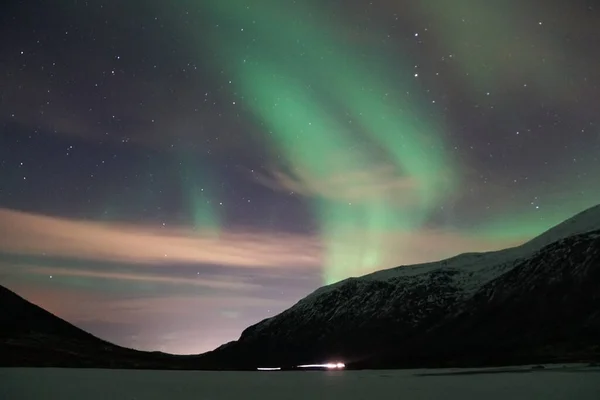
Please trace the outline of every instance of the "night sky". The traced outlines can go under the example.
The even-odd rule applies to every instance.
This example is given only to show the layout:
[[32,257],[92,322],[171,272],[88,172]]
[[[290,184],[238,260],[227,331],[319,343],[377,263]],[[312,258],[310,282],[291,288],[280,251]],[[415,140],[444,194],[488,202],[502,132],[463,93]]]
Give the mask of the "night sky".
[[468,251],[486,251],[519,244],[591,205],[600,203],[600,6],[596,1],[508,0],[503,1],[437,0],[184,0],[162,1],[31,0],[2,2],[0,17],[0,284],[102,338],[130,347],[179,353],[200,353],[237,338],[245,327],[278,313],[323,284],[394,266],[437,260]]

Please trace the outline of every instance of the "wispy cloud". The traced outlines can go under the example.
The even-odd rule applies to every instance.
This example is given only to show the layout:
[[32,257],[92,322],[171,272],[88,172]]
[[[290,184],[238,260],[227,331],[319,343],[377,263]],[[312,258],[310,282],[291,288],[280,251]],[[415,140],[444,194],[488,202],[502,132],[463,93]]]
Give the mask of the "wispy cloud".
[[158,229],[140,225],[136,226],[116,223],[105,223],[50,217],[4,209],[0,209],[0,251],[13,254],[59,256],[94,260],[117,261],[146,264],[185,263],[199,263],[215,265],[260,268],[290,268],[306,267],[317,268],[320,264],[320,245],[313,237],[280,233],[273,233],[246,231],[226,231],[215,235],[216,232],[196,231],[189,229]]
[[[266,272],[307,270],[318,272],[325,263],[328,243],[318,234],[290,234],[278,232],[250,231],[224,231],[215,236],[213,232],[197,232],[185,228],[167,229],[156,229],[141,225],[137,226],[115,223],[104,223],[74,220],[30,214],[12,210],[0,209],[0,251],[18,256],[43,256],[126,263],[133,268],[141,268],[145,266],[186,265],[195,266],[199,264]],[[503,239],[483,237],[454,230],[420,228],[402,231],[384,231],[374,233],[350,226],[334,238],[326,238],[335,241],[338,251],[346,245],[350,254],[358,248],[375,244],[381,257],[381,264],[376,266],[378,269],[437,260],[464,252],[496,250],[521,243],[530,237],[515,237]],[[173,277],[158,277],[143,271],[88,271],[69,269],[54,265],[55,275],[78,275],[82,277],[184,284],[186,280]],[[358,273],[372,272],[357,270],[349,264],[348,271]],[[38,269],[45,274],[51,270]]]
[[418,181],[410,177],[399,174],[396,167],[389,164],[382,164],[336,172],[332,171],[324,176],[316,176],[307,170],[295,168],[293,174],[284,172],[280,170],[274,170],[269,174],[261,174],[255,173],[254,177],[257,182],[273,190],[285,192],[291,192],[308,197],[317,197],[339,202],[359,204],[375,201],[386,201],[395,206],[401,207],[419,204],[418,190],[420,185]]
[[228,290],[237,291],[261,287],[257,284],[246,282],[236,277],[228,277],[208,278],[204,276],[200,276],[191,278],[176,277],[163,275],[149,274],[141,272],[131,273],[98,271],[66,268],[62,268],[38,266],[27,267],[25,271],[29,274],[57,277],[82,278],[102,279],[106,280],[145,283],[151,283],[172,285],[204,287],[221,290]]

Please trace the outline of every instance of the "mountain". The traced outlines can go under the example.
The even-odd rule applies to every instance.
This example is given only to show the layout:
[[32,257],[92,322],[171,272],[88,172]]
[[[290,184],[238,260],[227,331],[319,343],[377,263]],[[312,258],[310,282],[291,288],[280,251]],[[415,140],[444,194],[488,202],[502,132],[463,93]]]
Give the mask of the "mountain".
[[45,367],[142,368],[169,369],[174,368],[188,368],[193,357],[174,356],[157,352],[145,352],[124,348],[102,340],[84,331],[31,303],[4,287],[0,285],[0,367]]
[[600,358],[600,205],[579,214],[521,246],[496,252],[463,254],[447,260],[412,266],[404,266],[377,272],[358,278],[351,278],[319,289],[280,314],[247,328],[238,341],[226,344],[202,357],[205,362],[223,368],[247,368],[265,366],[289,367],[301,364],[320,363],[341,360],[349,367],[368,368],[443,366],[473,366],[595,359]]

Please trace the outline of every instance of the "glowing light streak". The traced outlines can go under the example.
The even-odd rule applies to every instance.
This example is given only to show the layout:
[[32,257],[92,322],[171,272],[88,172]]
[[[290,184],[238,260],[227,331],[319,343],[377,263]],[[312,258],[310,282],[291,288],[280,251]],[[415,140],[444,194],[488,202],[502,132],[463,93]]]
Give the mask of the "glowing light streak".
[[336,363],[316,364],[311,364],[301,365],[297,367],[299,368],[318,368],[337,369],[341,369],[345,368],[345,364],[340,362]]

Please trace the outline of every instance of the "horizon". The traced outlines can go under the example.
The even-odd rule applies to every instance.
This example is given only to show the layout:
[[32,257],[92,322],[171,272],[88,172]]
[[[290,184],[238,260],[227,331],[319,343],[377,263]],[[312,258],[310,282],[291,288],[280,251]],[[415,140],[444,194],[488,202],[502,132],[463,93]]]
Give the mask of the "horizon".
[[267,0],[254,5],[189,2],[135,2],[135,7],[93,1],[55,4],[9,2],[0,18],[6,72],[0,80],[0,206],[0,284],[93,335],[124,347],[175,354],[200,354],[238,338],[243,329],[284,310],[319,287],[384,269],[442,260],[464,253],[500,250],[526,242],[581,211],[598,204],[600,192],[600,120],[596,106],[600,98],[600,62],[593,35],[598,10],[582,4],[526,6],[514,0],[499,4],[468,5],[466,0],[445,7],[389,1],[327,3],[306,0],[289,3]]

